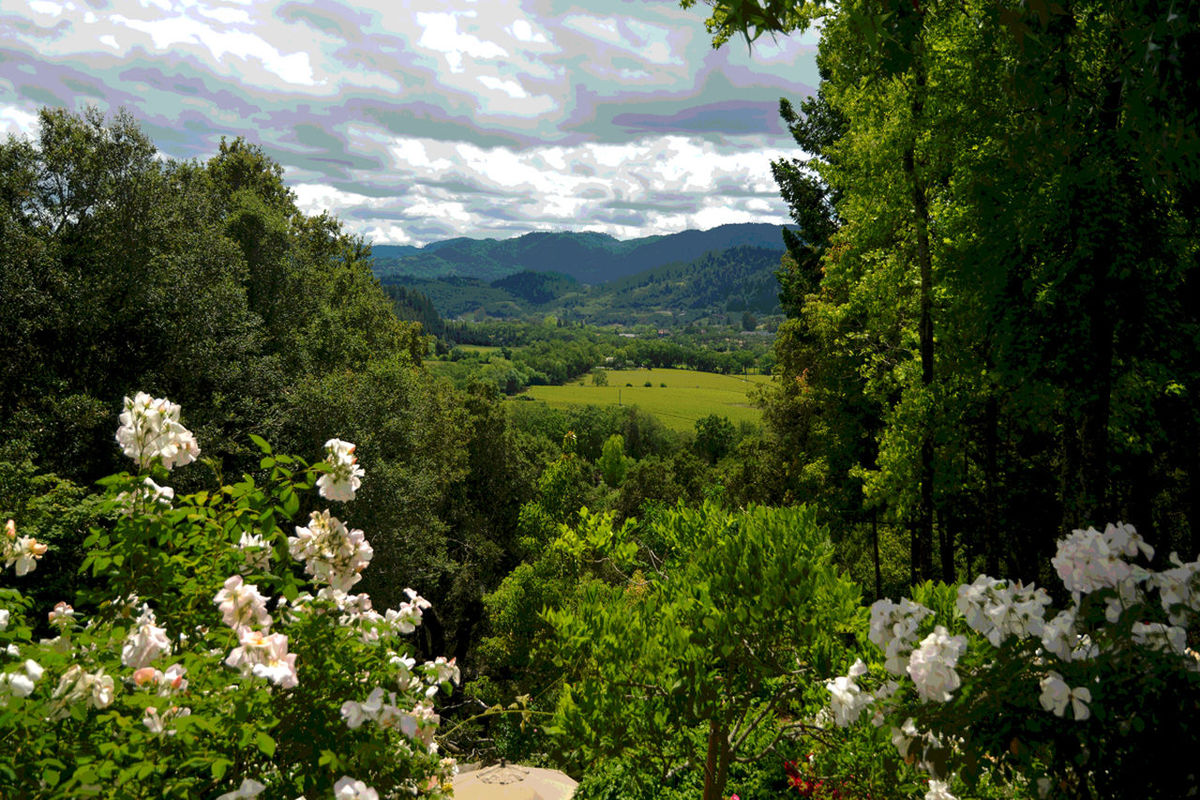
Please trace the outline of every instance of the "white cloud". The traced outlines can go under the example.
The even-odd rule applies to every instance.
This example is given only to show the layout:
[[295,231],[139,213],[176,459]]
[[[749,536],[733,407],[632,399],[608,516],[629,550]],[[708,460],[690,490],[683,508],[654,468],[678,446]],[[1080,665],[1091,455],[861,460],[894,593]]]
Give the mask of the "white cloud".
[[474,12],[446,13],[416,13],[417,24],[423,29],[417,45],[442,54],[452,72],[463,72],[465,55],[475,60],[497,59],[506,57],[509,53],[495,42],[485,41],[469,33],[458,31],[458,22],[461,17],[474,16]]
[[[394,161],[387,173],[409,189],[397,196],[384,198],[353,198],[330,187],[307,187],[296,194],[314,209],[354,206],[360,231],[394,243],[412,243],[416,237],[395,238],[395,231],[407,224],[419,230],[439,226],[455,235],[507,237],[513,235],[512,222],[495,216],[497,207],[522,219],[523,230],[595,228],[623,238],[745,221],[786,222],[787,211],[770,174],[770,160],[792,154],[749,138],[723,146],[681,136],[662,136],[619,145],[591,143],[518,149],[404,137],[396,138],[387,148]],[[623,222],[604,222],[619,217]]]
[[0,138],[5,138],[9,135],[20,137],[35,137],[38,127],[38,118],[35,113],[31,113],[15,106],[7,105],[0,105]]

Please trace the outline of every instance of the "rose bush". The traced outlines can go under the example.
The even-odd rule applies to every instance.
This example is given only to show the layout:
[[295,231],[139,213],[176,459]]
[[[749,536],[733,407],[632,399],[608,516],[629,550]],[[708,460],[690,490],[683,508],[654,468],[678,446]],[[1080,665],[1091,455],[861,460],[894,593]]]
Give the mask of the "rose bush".
[[[116,441],[140,470],[104,479],[108,524],[92,529],[83,566],[88,588],[48,612],[45,638],[35,635],[37,610],[18,590],[0,585],[0,785],[20,797],[221,797],[340,797],[446,797],[455,762],[440,755],[434,736],[439,720],[432,699],[459,679],[453,661],[416,662],[401,636],[414,630],[429,604],[411,590],[401,608],[376,611],[367,595],[350,593],[373,554],[366,537],[323,509],[310,511],[304,526],[294,524],[313,496],[350,502],[363,477],[351,444],[331,439],[326,460],[311,466],[295,457],[273,454],[267,442],[252,436],[262,452],[263,485],[248,476],[236,483],[178,498],[166,484],[169,471],[197,459],[200,447],[180,421],[180,409],[169,401],[140,394],[125,402]],[[4,566],[23,576],[53,553],[8,522],[2,542]]]
[[981,575],[972,583],[954,587],[926,584],[898,604],[884,598],[872,605],[869,638],[877,650],[873,665],[857,661],[847,675],[827,681],[831,719],[841,726],[872,725],[887,734],[901,758],[920,766],[929,776],[926,800],[951,800],[952,784],[978,791],[980,782],[1000,778],[1040,797],[1183,797],[1196,795],[1197,769],[1193,760],[1177,756],[1200,745],[1200,657],[1187,643],[1195,639],[1200,608],[1200,561],[1184,562],[1172,552],[1167,569],[1149,569],[1154,551],[1130,525],[1076,531],[1061,541],[1052,564],[1071,603],[1050,616],[1051,596],[1042,588]]

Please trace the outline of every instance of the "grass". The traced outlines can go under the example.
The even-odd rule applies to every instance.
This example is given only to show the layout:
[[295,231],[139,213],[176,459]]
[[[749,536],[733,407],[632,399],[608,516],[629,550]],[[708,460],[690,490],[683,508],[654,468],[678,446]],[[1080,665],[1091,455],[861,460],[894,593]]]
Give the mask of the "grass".
[[592,386],[590,375],[563,386],[532,386],[524,393],[555,407],[578,405],[635,405],[659,418],[667,427],[680,431],[693,431],[696,421],[711,414],[726,416],[735,424],[744,421],[759,423],[762,415],[747,399],[747,392],[752,386],[770,382],[770,375],[736,376],[676,369],[607,370],[608,386]]

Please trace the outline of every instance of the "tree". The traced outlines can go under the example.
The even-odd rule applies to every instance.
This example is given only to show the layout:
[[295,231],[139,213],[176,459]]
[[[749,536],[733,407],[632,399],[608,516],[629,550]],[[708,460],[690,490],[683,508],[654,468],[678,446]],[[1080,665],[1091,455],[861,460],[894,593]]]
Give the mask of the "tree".
[[604,445],[601,456],[597,463],[604,480],[610,487],[617,488],[621,486],[632,460],[624,455],[624,438],[618,434],[614,434],[607,439]]
[[[777,163],[776,176],[797,220],[817,235],[791,242],[780,276],[782,300],[792,317],[781,329],[775,354],[785,380],[766,414],[773,433],[794,457],[791,474],[816,476],[859,520],[865,510],[911,529],[911,575],[948,577],[978,560],[1033,579],[1056,535],[1105,518],[1125,518],[1177,545],[1194,543],[1200,518],[1182,490],[1200,481],[1196,424],[1179,416],[1197,373],[1195,290],[1196,203],[1200,181],[1200,135],[1184,121],[1198,93],[1181,56],[1195,37],[1200,9],[1163,14],[1154,3],[1072,2],[1051,7],[1013,2],[955,4],[893,0],[875,4],[728,1],[716,3],[709,24],[715,40],[802,29],[822,17],[821,88],[799,116],[783,109],[797,139],[834,135],[795,168]],[[999,531],[1019,531],[1019,540],[1001,549]]]
[[[703,800],[722,799],[731,763],[755,760],[788,730],[803,728],[803,694],[837,652],[838,633],[848,630],[860,613],[858,590],[834,570],[828,537],[811,510],[752,507],[735,513],[707,503],[698,509],[679,507],[654,518],[644,536],[666,545],[663,567],[615,584],[592,582],[583,587],[574,606],[545,612],[556,638],[555,662],[565,677],[554,725],[563,747],[585,763],[636,751],[661,779],[682,769],[703,787]],[[618,536],[606,554],[618,567],[629,562]]]

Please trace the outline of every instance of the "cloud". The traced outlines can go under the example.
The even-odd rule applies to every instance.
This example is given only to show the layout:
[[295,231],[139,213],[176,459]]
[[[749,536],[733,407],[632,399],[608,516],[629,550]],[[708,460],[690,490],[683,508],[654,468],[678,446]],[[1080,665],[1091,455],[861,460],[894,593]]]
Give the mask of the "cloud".
[[184,158],[211,156],[221,137],[244,136],[281,163],[307,209],[330,209],[352,229],[394,243],[420,243],[446,235],[511,235],[529,230],[597,228],[623,237],[669,231],[672,225],[697,226],[716,218],[782,221],[787,216],[770,177],[769,159],[793,151],[790,138],[776,117],[779,96],[800,99],[817,81],[812,49],[815,34],[712,51],[700,11],[682,11],[673,1],[630,3],[619,0],[364,0],[352,3],[339,0],[33,0],[0,9],[0,132],[29,135],[39,106],[127,108],[166,155]]

